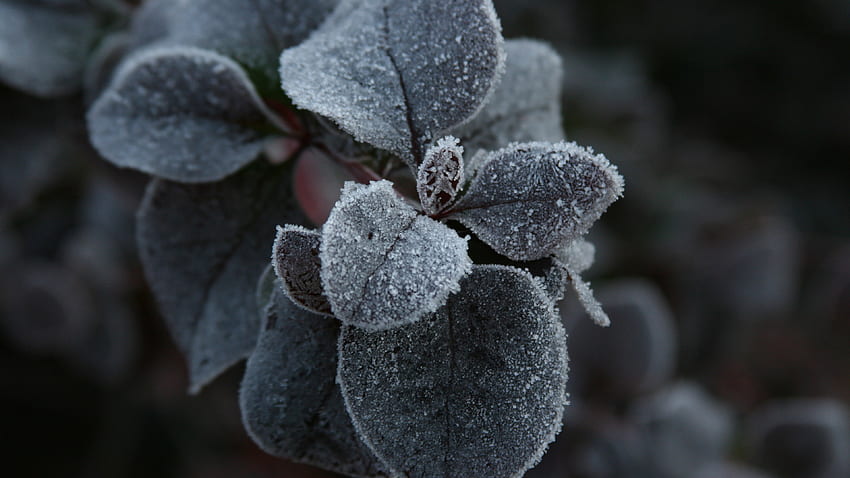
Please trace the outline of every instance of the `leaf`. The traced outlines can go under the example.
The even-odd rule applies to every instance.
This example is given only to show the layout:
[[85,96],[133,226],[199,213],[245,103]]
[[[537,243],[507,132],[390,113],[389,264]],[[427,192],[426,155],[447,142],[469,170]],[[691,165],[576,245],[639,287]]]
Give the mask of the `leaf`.
[[569,278],[569,273],[563,262],[556,258],[550,258],[542,276],[534,276],[541,288],[553,304],[557,303],[563,298]]
[[467,254],[467,241],[442,224],[420,215],[395,193],[390,182],[383,180],[364,186],[349,181],[343,189],[341,198],[334,207],[324,227],[320,252],[322,284],[335,316],[344,323],[375,330],[389,328],[413,322],[440,307],[450,293],[458,291],[460,278],[468,273],[472,264]]
[[187,0],[178,3],[171,9],[168,21],[168,43],[177,45],[192,46],[214,51],[235,60],[250,71],[258,71],[270,84],[279,85],[278,67],[281,50],[301,43],[336,7],[338,0]]
[[509,266],[474,266],[472,273],[463,279],[461,292],[450,297],[448,303],[435,313],[411,325],[374,332],[344,325],[340,337],[339,383],[354,425],[375,454],[399,477],[518,477],[539,461],[545,449],[559,431],[566,398],[567,358],[564,332],[551,304],[529,274]]
[[240,392],[240,407],[244,426],[253,440],[265,451],[275,456],[313,465],[341,473],[358,476],[386,476],[380,464],[358,436],[345,409],[339,387],[336,383],[337,357],[337,344],[340,324],[295,306],[277,286],[265,314],[257,346],[248,361]]
[[288,169],[258,163],[223,181],[209,184],[189,185],[155,179],[149,186],[137,217],[137,236],[141,258],[147,278],[176,343],[187,357],[190,379],[190,392],[194,393],[230,366],[250,353],[256,342],[259,318],[255,296],[258,279],[268,263],[268,251],[276,224],[304,222],[293,202]]
[[477,112],[496,85],[504,64],[500,26],[490,0],[348,0],[343,2],[317,31],[301,45],[284,51],[281,57],[281,76],[283,88],[297,106],[330,118],[356,139],[400,155],[414,169],[422,160],[425,145],[442,132],[463,123]]
[[469,153],[475,153],[479,150],[492,150],[504,147],[512,142],[545,141],[560,141],[565,137],[561,124],[561,102],[560,97],[563,67],[559,55],[545,43],[527,39],[517,39],[505,41],[506,61],[505,73],[500,83],[482,110],[470,121],[453,132],[455,136],[459,137]]
[[90,108],[88,118],[91,140],[102,155],[118,166],[132,168],[173,181],[190,182],[216,181],[228,176],[254,159],[262,151],[266,134],[261,130],[275,119],[262,102],[242,69],[231,60],[215,53],[192,48],[152,48],[128,59],[115,76],[111,85]]
[[62,5],[52,2],[31,2],[4,0],[0,2],[0,80],[15,88],[41,97],[55,97],[72,93],[80,87],[87,56],[99,34],[99,19],[95,11],[81,2],[66,2]]
[[86,66],[83,77],[83,87],[86,104],[89,105],[107,88],[116,69],[127,53],[132,39],[126,32],[121,31],[107,35],[103,38],[91,54]]
[[272,262],[277,276],[280,280],[284,291],[295,304],[309,311],[332,316],[330,304],[322,289],[321,276],[321,263],[319,257],[319,252],[322,236],[319,231],[312,231],[296,225],[287,225],[283,227],[278,226],[277,233],[273,248]]
[[425,158],[419,168],[417,178],[417,189],[421,205],[427,214],[435,214],[441,211],[453,201],[456,196],[464,178],[463,157],[464,148],[459,145],[456,138],[450,136],[441,139],[426,152]]
[[451,217],[460,221],[497,252],[514,260],[535,260],[550,254],[584,234],[612,202],[622,195],[623,179],[604,156],[572,143],[515,143],[501,150],[491,153],[477,172],[466,193],[450,210]]

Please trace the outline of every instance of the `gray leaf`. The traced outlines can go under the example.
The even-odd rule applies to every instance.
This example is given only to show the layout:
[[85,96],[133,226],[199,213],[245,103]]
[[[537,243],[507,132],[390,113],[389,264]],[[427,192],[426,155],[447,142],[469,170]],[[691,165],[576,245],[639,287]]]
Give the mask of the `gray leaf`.
[[371,332],[354,327],[343,327],[341,334],[339,380],[346,405],[357,430],[376,455],[399,477],[518,477],[537,462],[560,429],[566,397],[567,359],[564,331],[550,303],[529,274],[514,268],[503,266],[477,266],[462,282],[462,291],[450,297],[448,303],[437,312],[413,324],[385,331]]
[[320,232],[308,230],[302,227],[293,225],[288,225],[284,227],[278,227],[277,234],[273,248],[272,262],[277,276],[280,280],[284,291],[295,304],[312,312],[328,315],[332,315],[330,304],[322,289],[321,276],[321,263],[319,259],[319,251],[322,237]]
[[253,440],[265,451],[275,456],[313,465],[354,476],[384,476],[380,463],[359,438],[346,411],[339,387],[335,382],[337,366],[337,345],[340,322],[328,320],[295,306],[279,288],[275,288],[271,301],[266,309],[258,343],[248,362],[240,392],[240,406],[244,426]]
[[463,147],[459,145],[456,138],[449,136],[441,139],[425,153],[425,157],[419,168],[417,178],[417,189],[421,204],[426,213],[435,214],[441,211],[453,201],[456,196],[464,178]]
[[43,97],[53,97],[72,93],[80,87],[87,56],[98,36],[99,19],[94,10],[87,6],[74,2],[67,5],[54,5],[49,2],[24,2],[4,0],[0,2],[0,80],[15,88]]
[[565,137],[561,124],[560,93],[562,81],[562,63],[558,54],[544,42],[525,39],[505,41],[506,69],[500,83],[482,110],[468,123],[453,132],[462,142],[471,156],[479,150],[492,150],[504,147],[511,142],[544,141],[560,141]]
[[279,82],[277,70],[281,51],[301,43],[331,13],[339,0],[188,0],[177,3],[170,11],[168,27],[169,43],[212,50],[236,60],[250,71],[257,71],[276,88]]
[[264,310],[271,300],[273,293],[278,286],[278,281],[273,268],[272,264],[267,264],[260,277],[257,282],[255,297],[256,305],[261,317],[264,315]]
[[298,47],[284,51],[281,57],[281,76],[283,88],[297,106],[330,118],[357,139],[398,154],[414,168],[421,162],[425,146],[441,132],[461,124],[477,112],[497,83],[504,63],[500,26],[490,0],[345,0],[314,35]]
[[192,186],[155,179],[149,187],[137,217],[137,230],[140,255],[148,280],[173,337],[189,361],[190,391],[194,393],[234,363],[248,355],[256,343],[259,316],[255,296],[257,280],[268,263],[268,250],[276,224],[304,222],[293,203],[289,171],[259,162],[222,182]]
[[466,194],[451,209],[453,216],[469,228],[497,252],[514,260],[535,260],[550,254],[585,233],[614,200],[622,195],[623,179],[604,156],[572,143],[533,143],[515,143],[488,156],[472,181]]
[[336,317],[346,323],[370,329],[383,329],[413,322],[440,307],[450,293],[458,291],[460,278],[469,272],[472,264],[467,254],[467,242],[446,226],[419,214],[395,193],[389,181],[378,181],[365,186],[347,182],[324,227],[320,252],[322,285]]
[[119,166],[132,168],[173,181],[190,182],[216,181],[234,172],[255,158],[263,149],[265,135],[262,131],[274,117],[265,107],[242,69],[230,59],[212,52],[191,48],[155,48],[143,52],[128,60],[116,74],[111,85],[90,108],[88,119],[92,142],[102,155]]

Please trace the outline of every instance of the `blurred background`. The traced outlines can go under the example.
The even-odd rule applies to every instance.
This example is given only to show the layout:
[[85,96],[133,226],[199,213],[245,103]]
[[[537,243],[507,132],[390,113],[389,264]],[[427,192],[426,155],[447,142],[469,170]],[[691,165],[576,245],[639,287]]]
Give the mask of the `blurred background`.
[[[570,294],[561,305],[571,358],[570,405],[561,434],[529,478],[847,478],[850,474],[850,108],[850,5],[847,0],[521,0],[495,0],[506,38],[529,37],[549,41],[564,59],[563,112],[567,137],[606,155],[626,177],[626,193],[593,228],[590,238],[597,246],[596,263],[587,275],[614,325],[602,330],[585,318]],[[147,289],[135,251],[133,215],[148,178],[110,166],[89,147],[83,112],[102,79],[89,67],[74,73],[86,81],[47,99],[20,92],[28,86],[7,81],[0,89],[0,398],[5,477],[330,477],[336,475],[269,457],[252,444],[240,424],[236,393],[243,369],[236,367],[196,396],[187,396],[185,365],[166,330]],[[94,40],[83,49],[89,65],[118,61],[121,48]],[[0,16],[0,61],[11,48],[27,48]],[[99,0],[117,19],[132,10],[132,2]],[[0,0],[0,12],[17,0]]]

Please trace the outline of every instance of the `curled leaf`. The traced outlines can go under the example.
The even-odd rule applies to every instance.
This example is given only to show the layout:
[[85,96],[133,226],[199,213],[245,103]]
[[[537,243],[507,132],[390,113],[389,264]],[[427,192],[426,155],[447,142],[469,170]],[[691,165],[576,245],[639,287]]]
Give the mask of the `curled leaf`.
[[478,170],[465,195],[450,209],[451,217],[458,219],[497,252],[514,260],[535,260],[550,254],[584,234],[609,206],[623,193],[623,179],[604,156],[572,143],[548,143],[535,142],[513,144],[488,156]]
[[505,42],[506,61],[505,72],[498,86],[481,111],[466,124],[455,130],[453,134],[459,137],[470,154],[483,150],[491,151],[505,146],[511,142],[544,141],[560,141],[565,137],[561,124],[560,94],[562,81],[562,62],[558,54],[547,44],[529,39],[512,39]]
[[477,112],[496,85],[504,63],[500,26],[490,0],[348,0],[343,2],[317,31],[301,45],[282,52],[280,74],[283,88],[297,106],[330,118],[358,140],[398,154],[414,169],[421,162],[425,146],[441,132],[461,124]]
[[266,135],[262,130],[275,118],[263,104],[243,70],[232,60],[212,52],[191,48],[154,48],[142,52],[126,62],[116,74],[111,85],[92,106],[87,116],[92,142],[102,155],[118,166],[132,168],[173,181],[190,182],[216,181],[234,172],[254,159],[263,149]]
[[289,298],[297,305],[309,311],[327,315],[331,315],[331,307],[322,289],[321,276],[321,263],[319,259],[319,251],[322,237],[320,232],[308,230],[302,227],[293,225],[288,225],[284,227],[278,227],[277,234],[274,244],[272,262],[277,276],[281,281],[281,285]]
[[209,184],[192,185],[156,180],[149,186],[137,217],[137,236],[141,258],[147,278],[173,337],[189,363],[190,391],[194,393],[234,363],[248,355],[255,345],[259,323],[255,285],[267,264],[270,238],[277,224],[304,222],[293,203],[288,169],[258,163],[223,181]]
[[450,297],[446,305],[416,323],[384,331],[371,332],[355,327],[343,327],[340,339],[339,380],[349,413],[368,446],[398,477],[518,477],[535,464],[560,429],[566,394],[567,358],[564,331],[549,302],[530,275],[515,268],[500,266],[477,266],[463,279],[461,292]]
[[424,315],[437,310],[445,301],[449,294],[458,290],[458,281],[470,270],[471,262],[468,256],[466,240],[444,225],[418,213],[395,193],[389,181],[378,181],[365,186],[348,182],[324,227],[320,252],[322,284],[335,316],[345,323],[371,329],[383,329],[414,322]]
[[426,152],[424,160],[419,168],[417,178],[417,188],[421,204],[426,213],[435,214],[441,211],[453,201],[460,187],[464,177],[463,162],[463,153],[464,149],[456,138],[450,136],[441,139]]
[[265,451],[275,456],[309,464],[349,475],[367,477],[385,476],[380,464],[358,436],[345,409],[339,386],[335,382],[337,363],[337,344],[340,326],[338,321],[327,320],[294,305],[277,286],[265,311],[258,342],[248,361],[239,397],[243,423],[251,438]]

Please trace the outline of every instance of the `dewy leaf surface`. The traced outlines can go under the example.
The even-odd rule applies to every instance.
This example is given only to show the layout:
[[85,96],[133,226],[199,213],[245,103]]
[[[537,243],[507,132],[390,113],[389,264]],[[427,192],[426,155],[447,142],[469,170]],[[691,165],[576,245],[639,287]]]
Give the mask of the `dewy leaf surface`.
[[450,293],[458,291],[460,278],[469,272],[472,264],[467,254],[467,242],[446,226],[418,213],[395,193],[389,181],[378,181],[365,186],[347,182],[324,227],[320,252],[322,284],[335,316],[345,323],[371,329],[384,329],[412,322],[440,307]]
[[515,260],[535,260],[550,254],[583,234],[622,193],[623,181],[616,168],[602,155],[572,143],[533,143],[516,143],[490,154],[478,170],[465,195],[451,209],[453,218],[458,219],[497,252]]
[[174,4],[168,11],[167,43],[188,46],[193,46],[218,52],[235,60],[250,70],[259,72],[276,86],[279,82],[277,73],[280,53],[286,48],[299,44],[328,16],[337,4],[339,0],[185,0]]
[[257,345],[248,361],[240,392],[240,407],[244,425],[252,439],[265,451],[275,456],[313,465],[354,476],[386,476],[379,462],[358,436],[345,409],[340,389],[335,380],[337,367],[337,346],[340,323],[309,312],[297,306],[288,299],[280,288],[276,287],[265,313]]
[[343,0],[338,8],[310,38],[297,47],[284,51],[281,57],[281,78],[283,88],[297,106],[330,118],[356,139],[396,153],[414,167],[421,163],[424,146],[441,132],[461,124],[476,113],[497,83],[504,63],[500,25],[490,0]]
[[99,18],[93,9],[82,2],[65,2],[58,4],[47,2],[0,0],[0,81],[32,94],[45,97],[53,97],[71,93],[81,86],[86,59],[98,36]]
[[190,375],[190,391],[194,393],[234,363],[248,355],[255,346],[259,321],[255,291],[258,279],[269,262],[269,249],[276,225],[282,223],[300,223],[304,221],[293,202],[289,170],[260,162],[223,181],[209,184],[190,185],[155,179],[149,187],[137,217],[137,230],[140,255],[147,278],[174,339],[187,358]]
[[545,43],[526,39],[505,41],[506,69],[500,83],[482,110],[470,121],[452,133],[460,138],[470,157],[479,150],[495,150],[506,146],[511,142],[544,141],[560,141],[565,137],[561,124],[560,94],[562,81],[562,62],[558,54]]
[[401,477],[486,477],[491,478],[518,477],[535,464],[559,430],[566,398],[567,358],[564,332],[551,304],[529,274],[514,268],[503,266],[478,266],[463,280],[461,292],[450,297],[445,307],[415,323],[385,331],[372,332],[344,325],[341,334],[339,380],[349,412],[363,439],[395,474]]
[[212,52],[191,48],[155,48],[143,52],[125,63],[117,73],[110,86],[89,110],[88,121],[92,142],[102,155],[118,166],[132,168],[170,180],[184,182],[203,182],[220,180],[254,159],[262,150],[266,134],[261,131],[274,117],[265,107],[242,69],[230,59]]
[[297,305],[312,312],[331,315],[331,307],[322,289],[321,276],[321,263],[319,257],[319,253],[322,235],[319,231],[312,231],[296,225],[288,225],[284,227],[279,227],[273,248],[272,262],[277,276],[281,281],[281,285],[289,298]]

